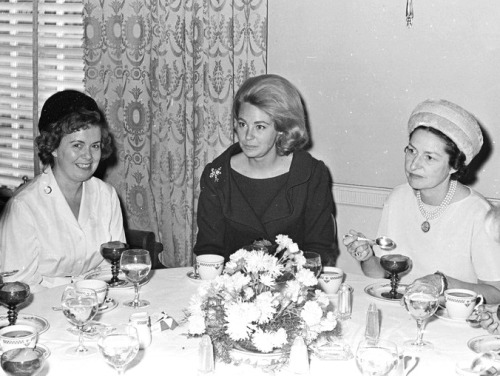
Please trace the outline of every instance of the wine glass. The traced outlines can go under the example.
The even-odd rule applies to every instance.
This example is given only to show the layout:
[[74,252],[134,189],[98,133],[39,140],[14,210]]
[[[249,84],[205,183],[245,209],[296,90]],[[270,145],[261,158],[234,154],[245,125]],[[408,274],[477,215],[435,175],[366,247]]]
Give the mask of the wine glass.
[[315,252],[304,252],[303,255],[305,257],[306,261],[304,268],[306,268],[313,272],[316,278],[318,278],[321,272],[322,266],[321,262],[321,258],[319,254]]
[[410,258],[406,256],[398,254],[392,254],[388,255],[385,255],[380,258],[380,264],[382,268],[391,274],[390,281],[391,279],[391,290],[388,292],[383,292],[381,295],[386,298],[397,300],[401,299],[403,295],[397,291],[399,283],[399,278],[398,274],[403,272],[407,270],[410,266]]
[[80,288],[70,285],[64,290],[61,301],[62,311],[66,318],[70,323],[78,328],[79,332],[79,342],[78,346],[72,346],[66,350],[66,354],[72,356],[87,356],[96,353],[96,349],[92,347],[86,347],[83,343],[83,328],[89,321],[93,319],[97,312],[99,307],[97,296],[93,289]]
[[364,376],[384,376],[389,374],[397,366],[399,358],[398,350],[396,344],[390,341],[384,340],[372,341],[374,340],[363,340],[358,346],[356,353],[356,362],[359,369]]
[[139,343],[137,331],[135,327],[128,324],[114,326],[101,335],[98,340],[98,347],[106,362],[115,368],[119,375],[123,375],[126,367],[135,357],[137,355],[139,348]]
[[35,376],[42,370],[45,360],[44,353],[38,349],[26,348],[16,348],[4,352],[1,357],[1,367],[8,376]]
[[30,290],[29,286],[25,283],[21,282],[7,282],[0,286],[0,302],[8,307],[8,317],[9,325],[15,325],[17,318],[16,306],[23,302],[28,298],[30,294]]
[[100,252],[104,259],[108,260],[111,264],[111,270],[112,276],[111,280],[106,282],[112,287],[120,286],[126,283],[126,282],[118,278],[119,270],[119,266],[121,254],[127,249],[128,249],[128,245],[119,241],[113,241],[106,243],[102,244],[100,248]]
[[416,340],[405,341],[404,346],[408,349],[415,351],[429,350],[434,347],[431,343],[422,340],[424,324],[427,318],[434,314],[438,307],[439,290],[435,286],[427,283],[418,282],[413,284],[408,287],[404,295],[404,303],[406,308],[412,317],[416,320],[418,331]]
[[120,261],[120,267],[129,281],[134,284],[135,291],[135,295],[134,299],[123,303],[124,305],[135,308],[146,307],[151,304],[145,300],[139,300],[139,291],[140,287],[139,283],[147,276],[151,269],[151,259],[148,251],[143,249],[130,249],[122,253]]

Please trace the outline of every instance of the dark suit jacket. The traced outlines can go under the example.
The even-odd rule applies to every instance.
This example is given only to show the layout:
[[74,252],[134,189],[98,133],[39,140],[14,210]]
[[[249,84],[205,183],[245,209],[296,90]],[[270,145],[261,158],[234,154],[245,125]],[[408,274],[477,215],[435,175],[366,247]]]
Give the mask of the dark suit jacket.
[[329,172],[323,162],[315,159],[308,152],[298,151],[294,153],[288,180],[284,188],[274,199],[261,219],[257,217],[231,176],[230,157],[242,151],[237,142],[231,146],[211,163],[206,166],[201,178],[201,191],[199,199],[197,218],[198,228],[197,241],[193,251],[197,255],[211,253],[223,255],[228,260],[230,254],[258,239],[266,239],[274,243],[278,234],[288,235],[304,251],[314,251],[320,253],[324,265],[334,265],[338,254],[336,239],[336,228],[333,216],[333,199]]

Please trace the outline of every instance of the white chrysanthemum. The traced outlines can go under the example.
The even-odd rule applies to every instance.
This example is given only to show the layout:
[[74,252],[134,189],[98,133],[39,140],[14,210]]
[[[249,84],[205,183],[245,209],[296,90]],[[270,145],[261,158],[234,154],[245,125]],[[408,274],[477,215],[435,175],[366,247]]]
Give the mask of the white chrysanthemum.
[[318,289],[316,289],[315,292],[316,301],[320,304],[323,309],[327,307],[330,303],[328,296],[322,291]]
[[299,281],[295,280],[290,280],[292,281],[287,281],[286,286],[284,293],[287,298],[294,302],[297,302],[298,297],[302,287]]
[[233,274],[231,279],[232,283],[232,286],[235,291],[240,291],[244,286],[248,285],[251,279],[250,277],[240,272],[236,272],[238,273]]
[[277,251],[280,251],[286,248],[289,248],[290,244],[293,244],[293,241],[286,235],[277,235],[276,238],[276,242],[278,245]]
[[303,255],[303,253],[295,253],[294,256],[294,261],[298,268],[299,269],[303,268],[306,263],[306,259]]
[[258,322],[261,324],[268,322],[272,319],[276,312],[276,306],[278,305],[278,301],[274,298],[272,293],[268,291],[260,294],[257,296],[254,303],[260,312],[260,316]]
[[292,243],[288,245],[288,250],[291,252],[289,253],[295,254],[299,252],[300,250],[297,244],[296,243]]
[[238,267],[238,264],[235,262],[230,260],[225,264],[224,269],[225,273],[231,274],[234,273],[235,269],[236,271]]
[[304,306],[301,312],[301,316],[304,320],[308,327],[312,327],[319,324],[323,315],[323,311],[319,305],[314,301],[307,301]]
[[230,255],[230,263],[231,261],[237,263],[238,263],[238,261],[246,259],[249,253],[248,251],[242,248]]
[[329,311],[326,316],[321,319],[320,326],[320,330],[321,332],[333,330],[336,326],[337,322],[333,312]]
[[228,304],[225,308],[226,318],[227,322],[226,326],[228,335],[234,340],[238,341],[248,339],[251,332],[255,330],[255,325],[251,323],[256,321],[260,315],[260,312],[254,304],[243,302],[235,302]]
[[202,305],[204,301],[204,299],[200,297],[201,296],[195,294],[191,297],[188,309],[191,315],[197,315],[204,316],[206,312],[202,310]]
[[252,341],[258,350],[264,353],[269,353],[275,348],[282,347],[287,341],[287,336],[286,332],[282,327],[276,332],[265,332],[259,329],[252,335]]
[[262,271],[266,270],[267,263],[266,259],[268,255],[265,253],[261,251],[255,251],[250,253],[246,259],[246,269],[248,273],[257,274]]
[[206,328],[205,325],[205,318],[201,315],[191,315],[188,319],[188,330],[190,334],[195,335],[200,335],[204,333]]
[[300,269],[296,274],[296,279],[302,284],[309,287],[317,285],[318,282],[313,272],[312,272],[308,269]]
[[275,284],[275,280],[270,274],[266,273],[259,276],[259,282],[268,287],[273,287]]
[[248,286],[243,289],[243,296],[244,300],[248,301],[249,300],[255,295],[255,291],[250,287]]

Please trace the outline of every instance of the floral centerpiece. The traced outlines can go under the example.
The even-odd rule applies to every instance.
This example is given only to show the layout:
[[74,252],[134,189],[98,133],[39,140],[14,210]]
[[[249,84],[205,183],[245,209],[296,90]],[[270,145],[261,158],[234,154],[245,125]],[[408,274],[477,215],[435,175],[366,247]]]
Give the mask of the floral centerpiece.
[[209,334],[214,345],[215,356],[222,361],[231,362],[231,350],[238,347],[261,353],[282,352],[285,363],[294,339],[301,335],[308,346],[323,332],[334,330],[336,322],[333,312],[326,310],[330,300],[322,291],[315,289],[317,282],[315,275],[304,267],[306,261],[300,248],[287,235],[277,235],[275,247],[268,242],[255,244],[245,249],[240,249],[230,256],[230,261],[226,263],[224,273],[213,280],[202,284],[191,300],[187,315],[189,334],[195,336]]

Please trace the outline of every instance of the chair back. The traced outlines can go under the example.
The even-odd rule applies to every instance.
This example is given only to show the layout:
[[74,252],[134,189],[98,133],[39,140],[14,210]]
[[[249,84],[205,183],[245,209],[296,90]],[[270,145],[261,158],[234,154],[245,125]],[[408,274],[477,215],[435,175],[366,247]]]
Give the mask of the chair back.
[[149,251],[152,263],[152,269],[161,269],[166,267],[159,261],[159,255],[163,250],[163,245],[161,242],[157,242],[155,238],[155,234],[153,232],[149,231],[130,229],[126,229],[125,232],[127,243],[131,249],[136,248],[144,249]]

